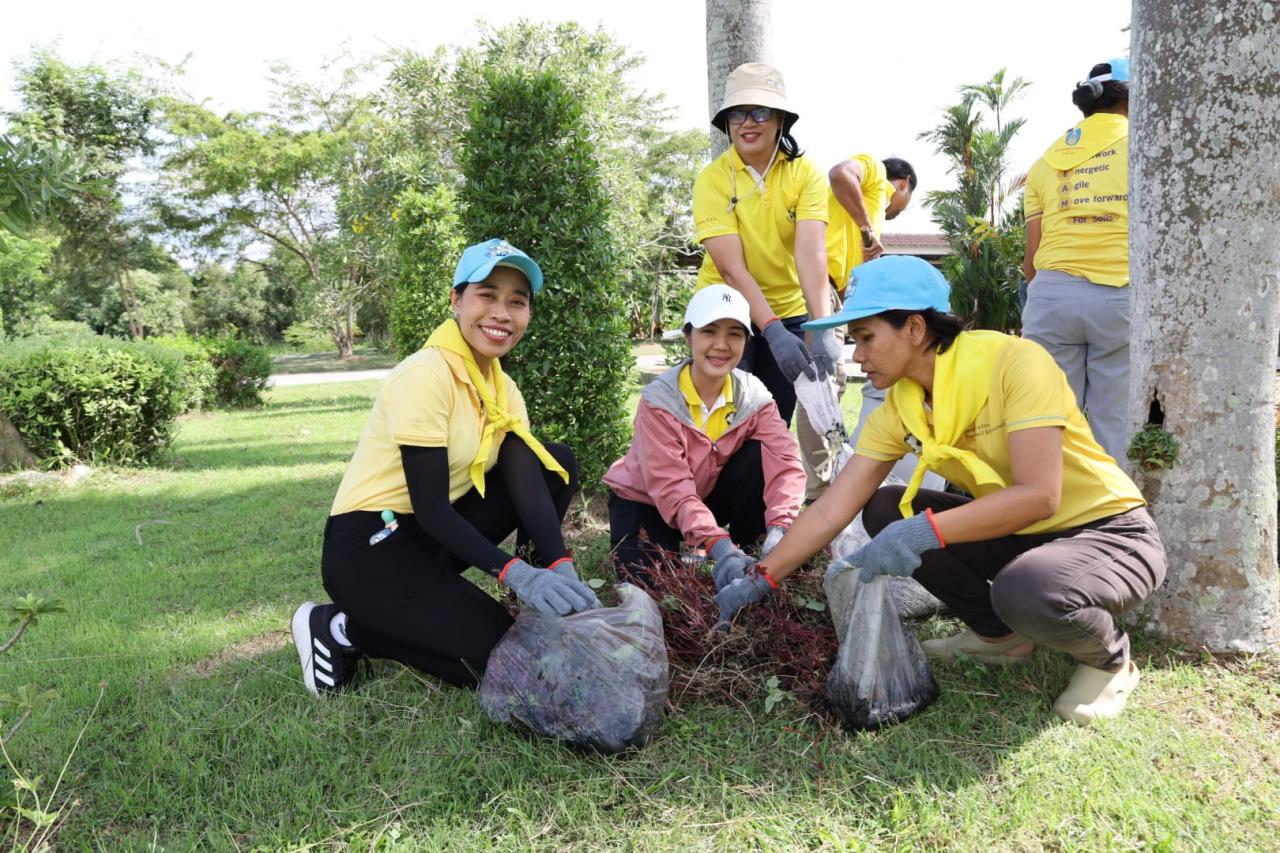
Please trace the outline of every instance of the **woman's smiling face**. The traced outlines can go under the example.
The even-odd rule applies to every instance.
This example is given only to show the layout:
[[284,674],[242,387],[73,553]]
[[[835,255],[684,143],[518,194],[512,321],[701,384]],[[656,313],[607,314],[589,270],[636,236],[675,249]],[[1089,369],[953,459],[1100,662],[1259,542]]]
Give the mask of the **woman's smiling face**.
[[467,285],[460,292],[456,289],[451,292],[451,301],[463,337],[474,353],[478,363],[485,367],[492,359],[504,357],[523,336],[530,320],[532,296],[530,284],[524,274],[513,268],[497,265],[485,280]]
[[731,141],[741,158],[746,161],[765,159],[772,155],[775,144],[778,140],[782,124],[782,113],[775,109],[770,118],[763,122],[757,122],[750,115],[751,111],[757,109],[753,104],[734,108],[747,113],[744,121],[738,124],[729,123],[728,128]]

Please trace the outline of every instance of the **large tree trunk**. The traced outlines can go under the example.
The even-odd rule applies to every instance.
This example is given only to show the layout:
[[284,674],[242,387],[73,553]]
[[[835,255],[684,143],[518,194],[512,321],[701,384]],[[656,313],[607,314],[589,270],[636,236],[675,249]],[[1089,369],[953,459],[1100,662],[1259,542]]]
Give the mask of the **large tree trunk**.
[[1277,575],[1274,376],[1280,302],[1280,25],[1280,7],[1248,0],[1134,0],[1131,152],[1132,374],[1130,419],[1136,431],[1153,420],[1181,441],[1180,457],[1169,469],[1137,475],[1164,537],[1169,559],[1168,581],[1147,607],[1146,618],[1159,633],[1214,650],[1250,651],[1280,645],[1280,582]]
[[[729,73],[740,64],[747,62],[772,62],[771,0],[706,0],[706,45],[708,80],[709,118],[718,112],[724,93],[724,83]],[[710,132],[713,159],[728,149],[728,139],[726,135],[713,128]]]

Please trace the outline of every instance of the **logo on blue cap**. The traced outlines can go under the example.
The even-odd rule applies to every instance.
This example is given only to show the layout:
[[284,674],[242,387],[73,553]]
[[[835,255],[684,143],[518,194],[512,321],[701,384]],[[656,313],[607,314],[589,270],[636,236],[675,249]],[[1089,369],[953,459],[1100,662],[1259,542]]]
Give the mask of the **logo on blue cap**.
[[457,263],[453,284],[454,288],[470,283],[482,281],[488,277],[496,266],[512,267],[523,273],[529,281],[532,290],[535,294],[541,290],[543,283],[543,275],[538,265],[528,255],[505,240],[499,239],[493,239],[467,247]]
[[938,270],[921,258],[903,255],[881,257],[858,266],[850,278],[846,301],[840,312],[828,317],[806,322],[801,326],[809,331],[836,327],[852,321],[894,310],[922,311],[931,309],[944,313],[950,313],[950,285]]

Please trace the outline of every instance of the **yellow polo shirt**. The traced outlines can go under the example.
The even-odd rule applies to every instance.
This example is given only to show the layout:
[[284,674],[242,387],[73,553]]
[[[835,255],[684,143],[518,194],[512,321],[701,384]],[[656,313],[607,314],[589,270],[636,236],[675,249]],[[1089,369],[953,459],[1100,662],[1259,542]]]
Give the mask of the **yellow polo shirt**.
[[[746,267],[758,284],[775,315],[784,319],[805,314],[807,309],[800,286],[795,260],[796,222],[801,221],[827,221],[828,212],[826,179],[811,160],[804,156],[789,161],[780,154],[765,179],[763,193],[758,189],[754,178],[733,147],[703,169],[695,181],[693,203],[696,237],[700,243],[710,237],[737,234],[741,240]],[[724,282],[709,253],[704,258],[697,281],[697,289]],[[729,202],[736,196],[737,200],[731,211]]]
[[718,405],[712,410],[708,411],[693,383],[690,365],[686,365],[679,373],[678,383],[688,405],[691,418],[696,426],[713,442],[717,441],[728,428],[728,418],[736,410],[733,402],[731,374],[726,376]]
[[1094,283],[1113,286],[1126,286],[1129,282],[1128,233],[1128,118],[1120,114],[1094,113],[1060,137],[1032,167],[1027,176],[1024,204],[1025,219],[1041,218],[1041,241],[1033,259],[1036,270],[1056,270],[1085,278]]
[[[421,349],[400,362],[384,380],[334,501],[331,516],[354,511],[379,511],[387,509],[402,515],[413,512],[400,456],[400,446],[447,447],[449,462],[449,501],[454,502],[473,487],[469,468],[478,451],[485,420],[479,398],[461,356],[434,347]],[[527,409],[517,386],[506,376],[508,410],[528,426]],[[503,435],[494,441],[485,471],[495,466]]]
[[[956,447],[974,452],[1007,482],[1013,482],[1008,445],[1008,434],[1023,429],[1050,426],[1063,428],[1063,477],[1059,509],[1053,516],[1020,530],[1020,534],[1060,532],[1146,504],[1137,487],[1095,440],[1063,372],[1040,345],[1026,339],[1013,339],[997,360],[990,379],[987,402]],[[870,415],[858,441],[856,454],[880,461],[895,461],[914,450],[907,441],[909,434],[890,397]],[[960,462],[950,461],[940,465],[936,472],[978,497],[995,489],[980,489]]]
[[[863,262],[863,249],[860,229],[833,191],[829,191],[828,205],[829,215],[826,237],[826,245],[829,275],[839,291],[843,294],[853,269]],[[872,231],[877,238],[881,236],[886,218],[887,208],[895,191],[882,161],[867,154],[856,154],[849,158],[861,166],[863,176],[860,183],[864,204]]]

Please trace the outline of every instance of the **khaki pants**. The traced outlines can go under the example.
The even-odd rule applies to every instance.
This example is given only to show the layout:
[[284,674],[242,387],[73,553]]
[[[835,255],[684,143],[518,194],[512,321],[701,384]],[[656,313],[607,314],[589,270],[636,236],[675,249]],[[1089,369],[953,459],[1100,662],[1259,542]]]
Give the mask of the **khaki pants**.
[[[822,437],[813,429],[802,406],[797,406],[795,413],[796,430],[802,462],[806,477],[805,502],[815,500],[826,490],[839,447],[826,448]],[[838,401],[842,399],[847,385],[847,375],[842,357],[836,364],[835,374],[831,380]],[[833,314],[840,311],[842,302],[834,287],[830,288],[831,310]],[[846,337],[846,328],[841,326],[833,329],[839,344],[843,347]],[[806,335],[807,343],[811,343],[810,335]]]

